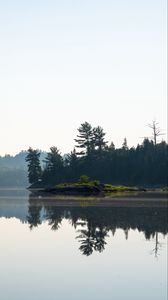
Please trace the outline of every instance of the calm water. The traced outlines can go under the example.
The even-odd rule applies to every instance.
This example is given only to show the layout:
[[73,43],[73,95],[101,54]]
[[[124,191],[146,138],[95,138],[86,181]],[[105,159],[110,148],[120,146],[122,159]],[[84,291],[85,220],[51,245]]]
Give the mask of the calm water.
[[24,190],[0,190],[0,232],[1,242],[0,247],[1,251],[0,260],[0,299],[5,300],[66,300],[70,299],[78,300],[167,300],[167,237],[168,229],[166,208],[132,207],[92,207],[85,204],[71,207],[66,205],[62,207],[54,205],[43,198],[35,199]]

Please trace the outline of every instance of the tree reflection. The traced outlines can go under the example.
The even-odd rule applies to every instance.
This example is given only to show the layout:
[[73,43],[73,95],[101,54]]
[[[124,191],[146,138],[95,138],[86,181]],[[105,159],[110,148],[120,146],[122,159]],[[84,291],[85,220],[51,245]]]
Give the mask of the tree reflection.
[[45,210],[46,214],[45,217],[47,221],[48,219],[48,223],[50,227],[51,225],[51,229],[56,231],[57,230],[59,229],[63,218],[64,218],[64,213],[63,209],[59,207],[55,207],[45,206]]
[[29,227],[32,231],[33,227],[36,227],[41,224],[41,212],[42,206],[36,205],[38,206],[32,205],[34,206],[29,205],[28,212],[27,220],[30,225]]
[[29,204],[27,220],[30,226],[30,229],[37,226],[43,222],[41,214],[42,207],[44,212],[43,218],[48,221],[48,224],[52,230],[58,230],[63,219],[67,219],[77,232],[77,236],[76,238],[80,244],[79,249],[83,255],[89,256],[95,251],[101,253],[103,252],[107,243],[106,240],[110,231],[113,237],[117,229],[122,229],[126,239],[129,239],[129,229],[136,230],[144,233],[144,235],[147,240],[155,237],[155,248],[153,251],[157,257],[160,244],[158,240],[158,233],[166,234],[168,233],[167,212],[164,207],[155,208],[153,207],[141,207],[137,208],[131,207],[128,208],[124,207],[84,207],[56,206],[44,198],[37,198],[29,197]]
[[81,233],[80,234],[77,238],[81,244],[81,245],[79,248],[82,253],[83,254],[88,256],[92,254],[93,250],[97,251],[101,253],[105,248],[106,243],[105,239],[108,235],[108,231],[104,228],[101,227],[97,228],[90,226],[88,226],[88,229],[77,230]]
[[88,256],[92,254],[94,246],[94,240],[92,235],[90,231],[91,230],[81,230],[81,234],[77,237],[81,243],[81,246],[79,248],[84,255]]
[[152,253],[154,253],[155,258],[158,258],[159,252],[159,251],[161,248],[161,243],[159,241],[158,232],[156,232],[154,237],[155,239],[155,246],[153,250],[152,249]]

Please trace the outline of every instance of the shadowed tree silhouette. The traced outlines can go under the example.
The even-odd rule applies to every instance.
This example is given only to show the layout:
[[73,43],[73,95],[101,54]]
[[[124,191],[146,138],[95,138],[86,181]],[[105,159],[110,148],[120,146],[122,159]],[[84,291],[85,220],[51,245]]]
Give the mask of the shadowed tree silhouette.
[[75,139],[76,144],[77,143],[76,147],[82,149],[81,151],[76,154],[80,155],[84,155],[86,154],[88,155],[94,149],[94,145],[93,130],[91,125],[87,122],[83,123],[82,123],[80,127],[78,129],[79,134],[77,135],[77,139]]
[[103,127],[102,129],[99,125],[98,127],[93,128],[93,134],[94,148],[98,149],[99,151],[100,152],[106,148],[107,143],[108,142],[104,140],[105,134],[103,130]]
[[41,178],[41,172],[42,174],[40,163],[40,152],[38,150],[34,150],[30,147],[28,150],[28,153],[26,157],[26,161],[28,164],[28,175],[29,183],[33,184],[38,182]]
[[63,163],[63,159],[58,149],[58,148],[53,146],[53,147],[50,148],[50,152],[48,153],[46,158],[44,161],[46,165],[45,170],[44,168],[43,176],[42,178],[43,182],[50,184],[57,183],[61,182],[63,177],[63,172],[64,168]]

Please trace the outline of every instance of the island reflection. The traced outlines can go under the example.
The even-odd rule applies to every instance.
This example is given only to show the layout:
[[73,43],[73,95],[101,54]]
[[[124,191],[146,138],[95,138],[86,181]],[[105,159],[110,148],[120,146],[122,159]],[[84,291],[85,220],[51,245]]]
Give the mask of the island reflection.
[[165,235],[168,233],[167,215],[167,209],[164,207],[95,207],[89,206],[85,207],[71,206],[56,206],[42,198],[37,199],[30,195],[29,199],[27,221],[31,230],[41,224],[45,220],[51,228],[51,230],[58,230],[63,219],[67,219],[72,226],[76,229],[77,234],[76,239],[79,241],[80,245],[79,249],[83,255],[89,256],[95,251],[101,253],[105,249],[106,243],[106,239],[110,233],[114,236],[117,229],[122,229],[125,234],[125,238],[129,239],[129,229],[136,230],[143,233],[147,241],[155,237],[155,246],[153,250],[156,257],[158,254],[159,244],[158,233]]

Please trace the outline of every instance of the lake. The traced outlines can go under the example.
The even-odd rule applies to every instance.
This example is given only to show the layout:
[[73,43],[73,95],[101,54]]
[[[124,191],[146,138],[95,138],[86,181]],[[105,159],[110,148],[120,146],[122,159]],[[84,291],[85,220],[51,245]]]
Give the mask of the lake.
[[[0,271],[0,300],[66,300],[70,299],[78,300],[167,300],[167,240],[168,234],[167,209],[165,205],[158,205],[158,199],[167,198],[167,194],[162,195],[156,194],[134,195],[134,198],[139,199],[145,197],[151,199],[155,198],[156,205],[139,205],[141,207],[124,205],[124,196],[120,205],[99,205],[100,201],[79,199],[76,203],[71,199],[58,199],[54,202],[53,198],[35,196],[23,189],[0,189],[0,234],[1,240]],[[132,198],[129,194],[125,199]]]

